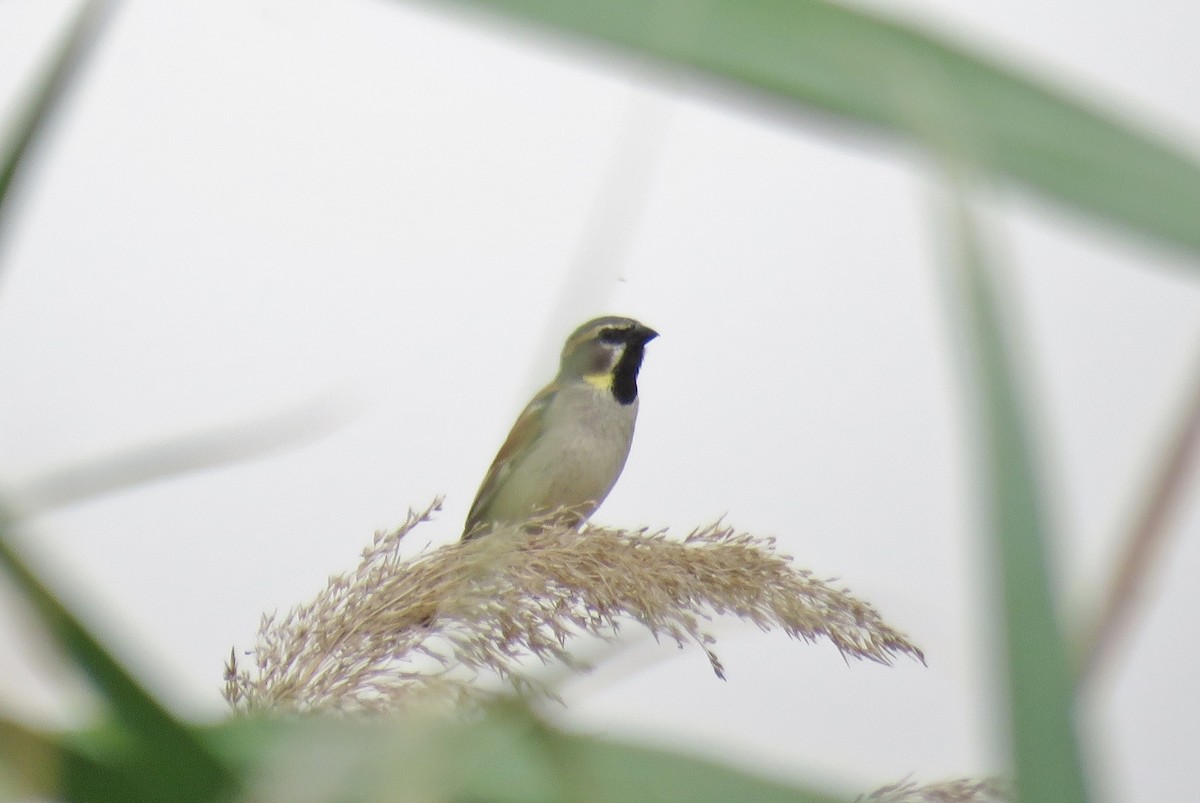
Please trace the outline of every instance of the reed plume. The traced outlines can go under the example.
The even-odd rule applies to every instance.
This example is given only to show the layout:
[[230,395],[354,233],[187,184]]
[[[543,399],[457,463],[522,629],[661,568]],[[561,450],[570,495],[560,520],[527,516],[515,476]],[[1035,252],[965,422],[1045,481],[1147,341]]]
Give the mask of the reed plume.
[[264,616],[253,652],[253,668],[241,667],[234,651],[226,668],[225,698],[235,710],[246,712],[389,711],[420,701],[457,706],[489,696],[479,678],[490,673],[523,690],[545,691],[521,667],[530,657],[578,669],[569,646],[580,636],[614,638],[623,623],[638,622],[656,638],[699,645],[720,677],[723,669],[704,626],[713,616],[732,615],[803,641],[829,640],[845,656],[888,664],[900,654],[923,661],[922,652],[902,634],[889,626],[869,604],[793,565],[790,558],[776,552],[774,540],[742,533],[717,521],[675,541],[662,532],[632,531],[593,526],[577,531],[547,519],[516,527],[499,528],[485,536],[404,556],[401,548],[414,530],[441,508],[439,499],[392,532],[377,533],[354,572],[334,576],[312,602],[292,608],[284,617]]

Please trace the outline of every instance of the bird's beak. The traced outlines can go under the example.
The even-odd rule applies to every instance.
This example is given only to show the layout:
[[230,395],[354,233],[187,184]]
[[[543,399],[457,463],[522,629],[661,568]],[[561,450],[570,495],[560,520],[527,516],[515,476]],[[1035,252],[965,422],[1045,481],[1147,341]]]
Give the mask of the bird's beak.
[[639,324],[635,330],[634,333],[636,340],[643,345],[659,336],[658,332],[646,326]]

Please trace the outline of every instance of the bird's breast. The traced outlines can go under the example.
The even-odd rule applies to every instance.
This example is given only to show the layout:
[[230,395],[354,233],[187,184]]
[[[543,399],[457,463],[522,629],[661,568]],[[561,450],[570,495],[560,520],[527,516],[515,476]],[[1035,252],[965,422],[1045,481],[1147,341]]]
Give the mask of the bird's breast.
[[588,387],[577,392],[561,393],[547,412],[547,428],[522,469],[539,480],[530,484],[544,489],[544,497],[536,502],[538,507],[574,506],[590,502],[599,503],[611,490],[622,470],[630,449],[637,412],[636,404],[620,406],[608,393]]

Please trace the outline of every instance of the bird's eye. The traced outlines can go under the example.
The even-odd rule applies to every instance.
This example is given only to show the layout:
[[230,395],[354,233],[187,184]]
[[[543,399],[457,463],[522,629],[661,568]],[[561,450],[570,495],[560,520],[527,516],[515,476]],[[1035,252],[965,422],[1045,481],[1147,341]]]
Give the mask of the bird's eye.
[[623,343],[625,339],[624,334],[621,330],[613,328],[603,328],[599,334],[599,340],[604,343],[609,344],[618,344]]

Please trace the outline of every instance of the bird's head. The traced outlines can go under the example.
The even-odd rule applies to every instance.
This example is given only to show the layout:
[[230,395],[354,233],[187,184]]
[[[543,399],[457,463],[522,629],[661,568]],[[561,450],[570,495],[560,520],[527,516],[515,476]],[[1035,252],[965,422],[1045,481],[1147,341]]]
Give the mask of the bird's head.
[[633,319],[607,315],[587,322],[574,331],[564,344],[559,373],[560,380],[583,381],[599,389],[610,391],[620,404],[631,404],[637,397],[637,379],[646,343],[658,336],[657,332]]

